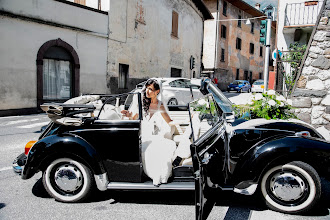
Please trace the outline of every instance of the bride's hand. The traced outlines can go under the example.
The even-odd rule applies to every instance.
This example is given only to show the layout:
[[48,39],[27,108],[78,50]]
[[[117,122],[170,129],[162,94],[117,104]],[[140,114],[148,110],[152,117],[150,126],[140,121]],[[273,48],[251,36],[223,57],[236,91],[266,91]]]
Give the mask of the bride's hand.
[[122,110],[121,112],[123,115],[124,116],[129,118],[132,117],[132,112],[130,112],[127,110]]

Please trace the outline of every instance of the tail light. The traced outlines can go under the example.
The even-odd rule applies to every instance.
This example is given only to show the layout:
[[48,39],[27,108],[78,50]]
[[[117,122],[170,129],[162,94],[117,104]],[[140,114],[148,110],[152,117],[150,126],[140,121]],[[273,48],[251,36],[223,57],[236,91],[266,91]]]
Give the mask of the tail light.
[[29,141],[25,146],[25,155],[28,155],[29,152],[32,147],[37,141]]
[[254,87],[254,85],[251,86]]
[[301,137],[311,137],[310,133],[307,131],[301,131],[303,132],[298,132],[294,135]]

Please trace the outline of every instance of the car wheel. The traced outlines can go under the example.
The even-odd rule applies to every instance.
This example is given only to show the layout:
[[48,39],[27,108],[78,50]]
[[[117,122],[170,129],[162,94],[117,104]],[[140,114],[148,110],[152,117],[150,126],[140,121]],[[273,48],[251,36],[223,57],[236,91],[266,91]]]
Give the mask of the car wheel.
[[42,181],[43,179],[43,184],[47,192],[54,198],[59,201],[64,202],[79,202],[87,198],[90,194],[93,183],[93,178],[90,169],[83,164],[72,159],[68,158],[62,158],[54,160],[52,163],[50,163],[43,174]]
[[242,93],[243,92],[242,87],[239,91],[239,93]]
[[251,93],[251,89],[250,90],[249,88],[248,93]]
[[167,102],[169,103],[166,105],[172,106],[170,105],[174,106],[177,106],[178,105],[178,101],[174,98],[172,98]]
[[268,207],[273,210],[285,213],[293,214],[304,213],[311,209],[317,202],[320,198],[321,194],[321,183],[320,178],[314,168],[303,162],[296,161],[283,165],[274,167],[267,171],[262,178],[261,185],[261,189],[262,195]]

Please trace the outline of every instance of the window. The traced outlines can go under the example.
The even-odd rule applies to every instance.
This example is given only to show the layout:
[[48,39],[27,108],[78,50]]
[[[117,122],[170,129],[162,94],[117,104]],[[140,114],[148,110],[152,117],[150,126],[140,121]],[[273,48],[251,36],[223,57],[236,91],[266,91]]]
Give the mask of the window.
[[226,16],[227,16],[227,3],[228,2],[224,1],[223,6],[223,15]]
[[242,43],[241,38],[237,38],[236,41],[236,49],[241,50],[241,41]]
[[263,48],[264,47],[260,46],[260,57],[264,56],[263,55]]
[[119,64],[119,73],[118,84],[118,88],[122,89],[126,89],[127,87],[128,75],[129,69],[129,65],[123,64]]
[[244,80],[248,80],[248,71],[246,69],[244,72]]
[[221,36],[222,38],[226,38],[226,26],[222,25],[221,26]]
[[72,67],[70,54],[63,48],[56,46],[51,47],[45,52],[43,62],[43,100],[62,100],[68,99],[72,97]]
[[221,49],[221,57],[220,61],[224,62],[225,60],[225,49]]
[[239,69],[237,69],[236,72],[236,80],[239,80]]
[[171,35],[177,38],[178,36],[178,13],[174,11],[172,11],[172,30]]
[[250,54],[254,54],[254,44],[252,43],[250,43]]
[[261,76],[263,76],[262,72],[259,72],[259,79],[260,79],[264,78]]
[[178,79],[180,80],[175,80],[169,83],[170,86],[176,88],[186,88],[186,82],[182,79]]
[[250,71],[250,74],[248,80],[251,84],[252,79],[252,75],[253,75],[252,71]]
[[254,22],[251,22],[251,33],[254,33]]
[[171,68],[171,77],[181,77],[181,71],[183,70],[175,68]]
[[81,4],[81,5],[85,5],[86,7],[86,0],[74,0],[74,3]]
[[243,18],[242,17],[241,15],[238,15],[238,20],[239,18],[237,26],[241,28],[241,20],[239,20]]

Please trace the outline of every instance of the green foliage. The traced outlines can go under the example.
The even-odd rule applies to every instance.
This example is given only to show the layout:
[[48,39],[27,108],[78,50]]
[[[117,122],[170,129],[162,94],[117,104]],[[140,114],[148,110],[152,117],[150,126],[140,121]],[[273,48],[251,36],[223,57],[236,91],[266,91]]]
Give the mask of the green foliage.
[[284,97],[276,94],[274,90],[269,90],[267,93],[257,94],[253,96],[247,105],[241,106],[234,106],[235,110],[235,113],[241,117],[249,119],[260,118],[264,118],[268,120],[271,119],[282,119],[297,118],[291,111],[292,107],[293,106],[289,105]]
[[282,60],[288,62],[291,68],[291,72],[288,73],[284,72],[283,73],[285,79],[286,87],[287,87],[289,91],[291,91],[294,85],[299,69],[300,64],[305,52],[307,47],[306,44],[302,45],[301,46],[298,42],[294,42],[296,43],[290,44],[289,48],[289,52],[282,58]]

